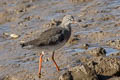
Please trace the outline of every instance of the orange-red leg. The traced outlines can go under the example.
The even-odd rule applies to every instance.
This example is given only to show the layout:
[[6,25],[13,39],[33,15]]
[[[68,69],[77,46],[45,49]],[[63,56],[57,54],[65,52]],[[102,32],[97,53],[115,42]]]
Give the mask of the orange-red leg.
[[40,55],[39,64],[39,73],[38,71],[39,77],[41,77],[41,72],[42,64],[42,60],[43,54]]
[[56,67],[56,70],[59,71],[60,71],[60,70],[54,59],[54,51],[52,54],[52,60],[54,63]]

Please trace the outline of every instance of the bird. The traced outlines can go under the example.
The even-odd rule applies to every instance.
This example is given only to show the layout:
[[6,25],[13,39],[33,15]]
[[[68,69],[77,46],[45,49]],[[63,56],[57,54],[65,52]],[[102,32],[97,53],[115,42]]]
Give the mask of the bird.
[[68,41],[70,39],[71,33],[71,24],[72,24],[76,23],[73,16],[71,15],[65,15],[62,20],[62,21],[60,25],[49,29],[44,31],[44,32],[41,33],[39,37],[33,40],[26,42],[20,44],[23,49],[25,47],[31,45],[35,48],[42,51],[39,58],[39,69],[38,73],[39,77],[41,76],[42,60],[43,57],[45,53],[45,51],[51,51],[52,53],[52,60],[56,67],[56,70],[59,71],[60,71],[60,69],[54,59],[54,55],[55,51],[59,49],[65,45]]

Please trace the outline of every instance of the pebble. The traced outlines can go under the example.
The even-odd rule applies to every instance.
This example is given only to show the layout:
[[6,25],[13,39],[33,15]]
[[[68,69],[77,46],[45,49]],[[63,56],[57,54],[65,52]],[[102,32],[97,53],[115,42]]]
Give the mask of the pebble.
[[88,51],[88,53],[94,56],[98,56],[96,57],[101,56],[105,56],[106,54],[106,50],[105,49],[101,47],[97,47],[97,48],[92,49]]
[[87,44],[83,44],[79,47],[81,48],[86,49],[88,49],[88,48],[90,45],[86,43]]
[[10,37],[14,39],[18,38],[20,36],[16,34],[10,34]]

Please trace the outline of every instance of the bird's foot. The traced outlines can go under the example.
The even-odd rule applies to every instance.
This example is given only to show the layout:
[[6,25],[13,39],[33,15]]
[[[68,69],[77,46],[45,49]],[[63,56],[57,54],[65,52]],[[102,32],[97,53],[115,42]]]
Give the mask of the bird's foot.
[[41,78],[41,73],[38,73],[38,77]]
[[57,68],[58,73],[60,71],[62,70],[59,68]]

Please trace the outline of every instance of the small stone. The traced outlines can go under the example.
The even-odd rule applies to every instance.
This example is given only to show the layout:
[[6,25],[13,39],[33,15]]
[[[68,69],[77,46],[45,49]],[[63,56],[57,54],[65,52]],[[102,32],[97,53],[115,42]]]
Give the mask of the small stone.
[[70,37],[69,44],[77,44],[79,40],[80,39],[76,36],[75,36],[71,38]]
[[81,64],[81,65],[76,66],[69,69],[70,70],[66,72],[59,77],[59,80],[98,80],[98,78],[96,74],[95,70],[94,70],[90,68],[85,64]]
[[18,24],[21,26],[24,24],[22,23]]
[[79,47],[81,48],[86,49],[88,49],[89,45],[90,44],[83,44]]
[[97,47],[97,48],[92,49],[88,51],[91,55],[96,56],[105,56],[106,54],[106,50],[105,49],[101,47]]
[[79,22],[82,22],[82,20],[80,19],[76,20]]
[[43,61],[46,62],[50,61],[49,60],[49,58],[47,58]]
[[84,2],[88,2],[93,0],[70,0],[71,2],[75,3]]
[[9,34],[9,33],[4,32],[3,35],[3,36],[7,36],[8,38]]
[[16,34],[10,34],[10,37],[14,39],[18,38],[20,36]]
[[25,41],[21,40],[20,43],[25,43]]
[[73,80],[73,78],[70,71],[69,71],[65,73],[59,77],[59,80]]
[[44,24],[44,27],[46,27],[50,28],[58,26],[61,24],[61,21],[53,19],[52,18],[51,22],[50,22],[46,24]]

